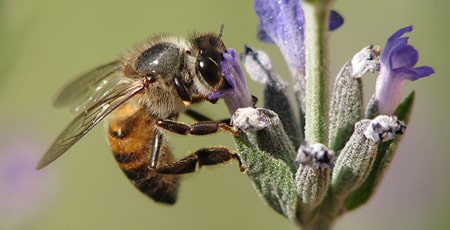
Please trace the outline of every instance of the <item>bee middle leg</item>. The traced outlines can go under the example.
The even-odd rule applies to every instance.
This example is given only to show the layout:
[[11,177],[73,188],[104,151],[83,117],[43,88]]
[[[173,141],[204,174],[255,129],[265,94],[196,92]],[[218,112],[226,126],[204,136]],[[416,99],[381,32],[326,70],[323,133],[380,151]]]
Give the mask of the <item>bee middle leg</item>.
[[206,135],[215,133],[220,130],[224,130],[229,132],[233,134],[233,135],[237,135],[239,131],[235,129],[231,126],[226,123],[218,121],[203,121],[190,125],[180,122],[168,119],[166,120],[160,120],[157,122],[157,126],[164,129],[178,134],[187,135],[189,134],[194,135]]

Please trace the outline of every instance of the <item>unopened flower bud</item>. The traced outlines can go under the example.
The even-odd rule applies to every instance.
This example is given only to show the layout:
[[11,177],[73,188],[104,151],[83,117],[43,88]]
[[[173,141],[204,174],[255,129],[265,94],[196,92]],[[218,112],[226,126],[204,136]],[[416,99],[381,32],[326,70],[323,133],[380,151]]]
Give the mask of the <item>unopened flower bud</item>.
[[333,166],[334,154],[331,150],[330,152],[327,147],[322,144],[318,143],[310,145],[306,143],[304,143],[299,148],[295,162],[298,164],[300,164],[312,166],[316,168],[326,168],[324,167],[332,168]]
[[297,154],[296,163],[300,164],[296,174],[295,181],[297,192],[300,211],[310,211],[318,205],[323,200],[327,193],[328,187],[330,180],[330,170],[332,167],[332,163],[334,159],[334,153],[330,151],[322,144],[317,143],[310,145],[304,142],[299,149]]
[[269,57],[265,52],[259,50],[255,50],[248,46],[245,46],[245,52],[240,56],[246,70],[251,78],[255,81],[264,85],[264,107],[277,113],[283,125],[284,130],[285,130],[294,146],[299,146],[302,140],[303,140],[301,127],[295,114],[294,109],[291,105],[288,94],[288,89],[287,91],[288,84],[273,72],[271,59]]
[[353,132],[354,124],[362,118],[362,104],[363,98],[361,77],[368,72],[375,72],[379,70],[379,62],[380,48],[377,46],[371,45],[364,48],[360,51],[349,61],[343,66],[337,76],[334,84],[329,113],[329,141],[328,146],[335,151],[338,151],[343,148],[346,142]]

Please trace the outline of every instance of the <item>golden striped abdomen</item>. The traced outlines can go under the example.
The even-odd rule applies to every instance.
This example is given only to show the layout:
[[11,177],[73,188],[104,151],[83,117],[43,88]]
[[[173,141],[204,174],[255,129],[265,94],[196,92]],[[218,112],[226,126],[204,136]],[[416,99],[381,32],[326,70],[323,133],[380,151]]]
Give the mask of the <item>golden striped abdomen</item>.
[[[108,139],[113,153],[120,167],[126,175],[140,191],[157,201],[171,204],[175,203],[177,195],[177,189],[179,185],[179,175],[159,174],[150,165],[154,148],[156,147],[155,142],[155,136],[162,138],[161,134],[156,127],[157,118],[146,113],[143,107],[128,104],[124,104],[112,113],[110,116],[108,127]],[[158,165],[165,165],[174,161],[174,158],[164,140],[160,140],[161,144],[159,147]]]

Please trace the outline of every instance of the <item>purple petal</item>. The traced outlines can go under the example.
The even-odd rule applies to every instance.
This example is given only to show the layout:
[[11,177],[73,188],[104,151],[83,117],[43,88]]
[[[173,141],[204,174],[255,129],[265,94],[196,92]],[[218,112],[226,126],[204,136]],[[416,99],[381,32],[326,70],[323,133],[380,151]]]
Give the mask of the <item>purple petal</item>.
[[272,41],[278,45],[288,65],[293,76],[296,76],[304,71],[304,64],[305,60],[304,55],[304,34],[303,36],[304,17],[301,2],[292,0],[279,1],[267,0],[255,0],[254,3],[255,11],[259,18],[259,36],[266,41]]
[[392,53],[391,59],[390,64],[391,62],[391,68],[394,69],[401,67],[412,67],[417,63],[418,59],[418,54],[417,50],[413,47],[408,45],[403,47],[395,52]]
[[434,70],[432,67],[426,66],[422,66],[420,67],[415,67],[414,69],[416,78],[410,78],[411,81],[414,81],[423,77],[426,77],[436,72]]
[[342,25],[343,25],[344,21],[343,17],[337,12],[333,10],[330,11],[329,26],[329,30],[332,31],[336,30],[337,29]]
[[421,78],[426,77],[434,73],[434,69],[428,66],[421,66],[423,67],[410,68],[406,67],[402,67],[397,69],[393,69],[393,73],[394,71],[396,73],[396,77],[401,79],[413,81],[417,80]]
[[380,61],[381,65],[379,74],[377,79],[375,97],[378,104],[378,110],[380,114],[390,115],[394,113],[400,101],[405,80],[415,81],[416,80],[430,75],[435,72],[430,66],[414,67],[418,60],[418,52],[415,48],[408,44],[408,37],[401,37],[406,33],[412,31],[412,25],[399,30],[389,37],[381,56]]
[[405,27],[400,29],[388,38],[388,43],[392,41],[397,40],[399,38],[403,36],[403,34],[408,33],[406,32],[411,32],[413,29],[412,25]]
[[220,64],[225,78],[231,86],[231,88],[215,92],[215,93],[208,95],[208,98],[212,99],[223,98],[231,115],[239,108],[248,107],[253,106],[253,101],[252,97],[249,92],[246,82],[245,76],[239,64],[238,57],[234,49],[230,49],[225,53],[223,54],[223,58],[224,58]]
[[410,38],[406,37],[402,38],[401,35],[402,37],[405,33],[413,31],[412,30],[412,26],[402,28],[389,37],[384,49],[380,58],[380,62],[384,63],[385,66],[390,66],[389,58],[391,55],[391,53],[398,49],[400,49],[408,44],[408,39]]
[[273,44],[274,42],[270,37],[265,31],[265,30],[261,28],[261,25],[258,25],[258,27],[257,36],[259,40],[269,44]]
[[399,38],[399,39],[387,42],[383,51],[380,58],[380,62],[384,64],[383,65],[390,68],[391,66],[390,58],[395,51],[401,49],[406,46],[407,46],[409,38]]

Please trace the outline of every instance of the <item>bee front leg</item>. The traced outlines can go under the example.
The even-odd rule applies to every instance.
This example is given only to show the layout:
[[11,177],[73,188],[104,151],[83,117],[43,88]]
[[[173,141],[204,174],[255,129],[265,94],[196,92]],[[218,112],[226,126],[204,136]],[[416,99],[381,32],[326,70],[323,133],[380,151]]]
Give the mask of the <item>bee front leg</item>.
[[190,134],[193,135],[206,135],[215,133],[220,130],[224,130],[236,135],[240,132],[231,126],[223,122],[217,121],[203,121],[190,125],[180,122],[172,120],[160,120],[157,122],[157,126],[169,131],[179,134],[186,135]]

